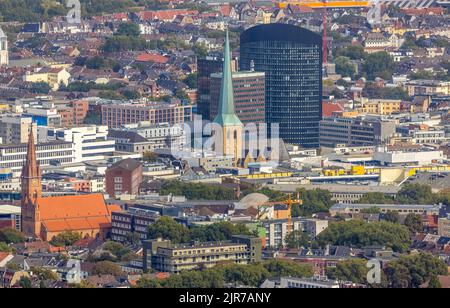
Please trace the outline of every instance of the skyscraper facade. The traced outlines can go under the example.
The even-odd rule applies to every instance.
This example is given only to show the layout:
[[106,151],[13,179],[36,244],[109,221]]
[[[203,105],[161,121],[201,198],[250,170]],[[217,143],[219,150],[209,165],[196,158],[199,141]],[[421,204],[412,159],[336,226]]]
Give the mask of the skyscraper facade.
[[308,148],[319,147],[319,125],[322,115],[322,39],[320,35],[305,29],[296,26],[284,24],[270,24],[266,25],[259,25],[249,29],[241,35],[240,58],[240,70],[249,70],[254,67],[255,71],[266,73],[266,123],[271,124],[279,123],[280,137],[287,143],[298,144]]

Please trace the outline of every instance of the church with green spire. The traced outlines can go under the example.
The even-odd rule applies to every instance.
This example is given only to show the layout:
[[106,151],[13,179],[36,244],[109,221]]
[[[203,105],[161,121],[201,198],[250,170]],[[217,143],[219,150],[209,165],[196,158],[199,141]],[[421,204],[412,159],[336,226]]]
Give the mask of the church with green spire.
[[[244,126],[238,117],[235,112],[232,72],[231,59],[231,54],[228,31],[226,35],[224,54],[224,62],[221,87],[219,113],[213,122],[221,127],[222,131],[223,145],[223,155],[229,156],[233,156],[235,160],[235,165],[242,157],[243,143],[243,139],[242,137]],[[216,142],[220,142],[220,140],[216,140]]]

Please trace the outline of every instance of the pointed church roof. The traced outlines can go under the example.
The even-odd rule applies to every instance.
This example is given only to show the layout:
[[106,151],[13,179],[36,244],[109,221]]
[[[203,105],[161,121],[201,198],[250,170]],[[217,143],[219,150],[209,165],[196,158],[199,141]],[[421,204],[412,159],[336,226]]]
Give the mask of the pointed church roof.
[[1,27],[0,28],[0,38],[6,38],[7,36],[6,35],[3,31]]
[[230,126],[242,126],[242,123],[235,113],[234,102],[233,82],[232,77],[231,60],[231,56],[228,31],[226,35],[224,54],[224,62],[222,78],[221,92],[219,106],[219,113],[213,122],[223,126],[221,127]]
[[22,177],[29,178],[34,178],[42,176],[40,174],[39,165],[37,161],[36,145],[35,143],[33,129],[33,125],[31,125],[31,127],[28,140],[27,151],[26,161],[23,168]]

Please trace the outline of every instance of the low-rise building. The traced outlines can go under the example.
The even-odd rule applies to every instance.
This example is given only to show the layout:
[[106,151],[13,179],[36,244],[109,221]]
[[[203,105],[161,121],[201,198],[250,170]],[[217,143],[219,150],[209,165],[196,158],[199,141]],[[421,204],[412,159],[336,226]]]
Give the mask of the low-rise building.
[[259,237],[241,236],[233,236],[232,241],[211,243],[198,243],[174,245],[171,241],[157,240],[144,241],[144,255],[143,259],[144,265],[144,270],[152,269],[163,272],[177,273],[188,270],[197,270],[203,268],[210,268],[216,266],[217,264],[225,262],[237,264],[247,264],[255,262],[260,262],[262,259],[262,241]]
[[438,235],[443,237],[447,237],[450,238],[450,215],[446,216],[448,217],[443,218],[439,218],[438,223]]
[[397,212],[401,215],[415,214],[431,216],[435,215],[439,215],[441,207],[440,205],[415,205],[393,204],[336,204],[330,208],[330,213],[333,217],[339,214],[358,214],[373,209],[377,209],[381,212],[379,213]]

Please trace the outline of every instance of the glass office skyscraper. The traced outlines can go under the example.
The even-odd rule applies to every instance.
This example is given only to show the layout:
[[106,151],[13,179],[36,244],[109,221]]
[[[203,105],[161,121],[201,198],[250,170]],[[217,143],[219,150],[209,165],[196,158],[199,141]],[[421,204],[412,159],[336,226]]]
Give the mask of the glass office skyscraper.
[[292,25],[282,24],[270,24],[268,25],[259,25],[249,29],[241,35],[240,58],[240,70],[249,70],[253,68],[257,71],[266,73],[266,120],[268,124],[278,123],[280,128],[280,136],[287,143],[299,144],[308,148],[319,147],[319,122],[322,116],[322,37],[314,32]]

